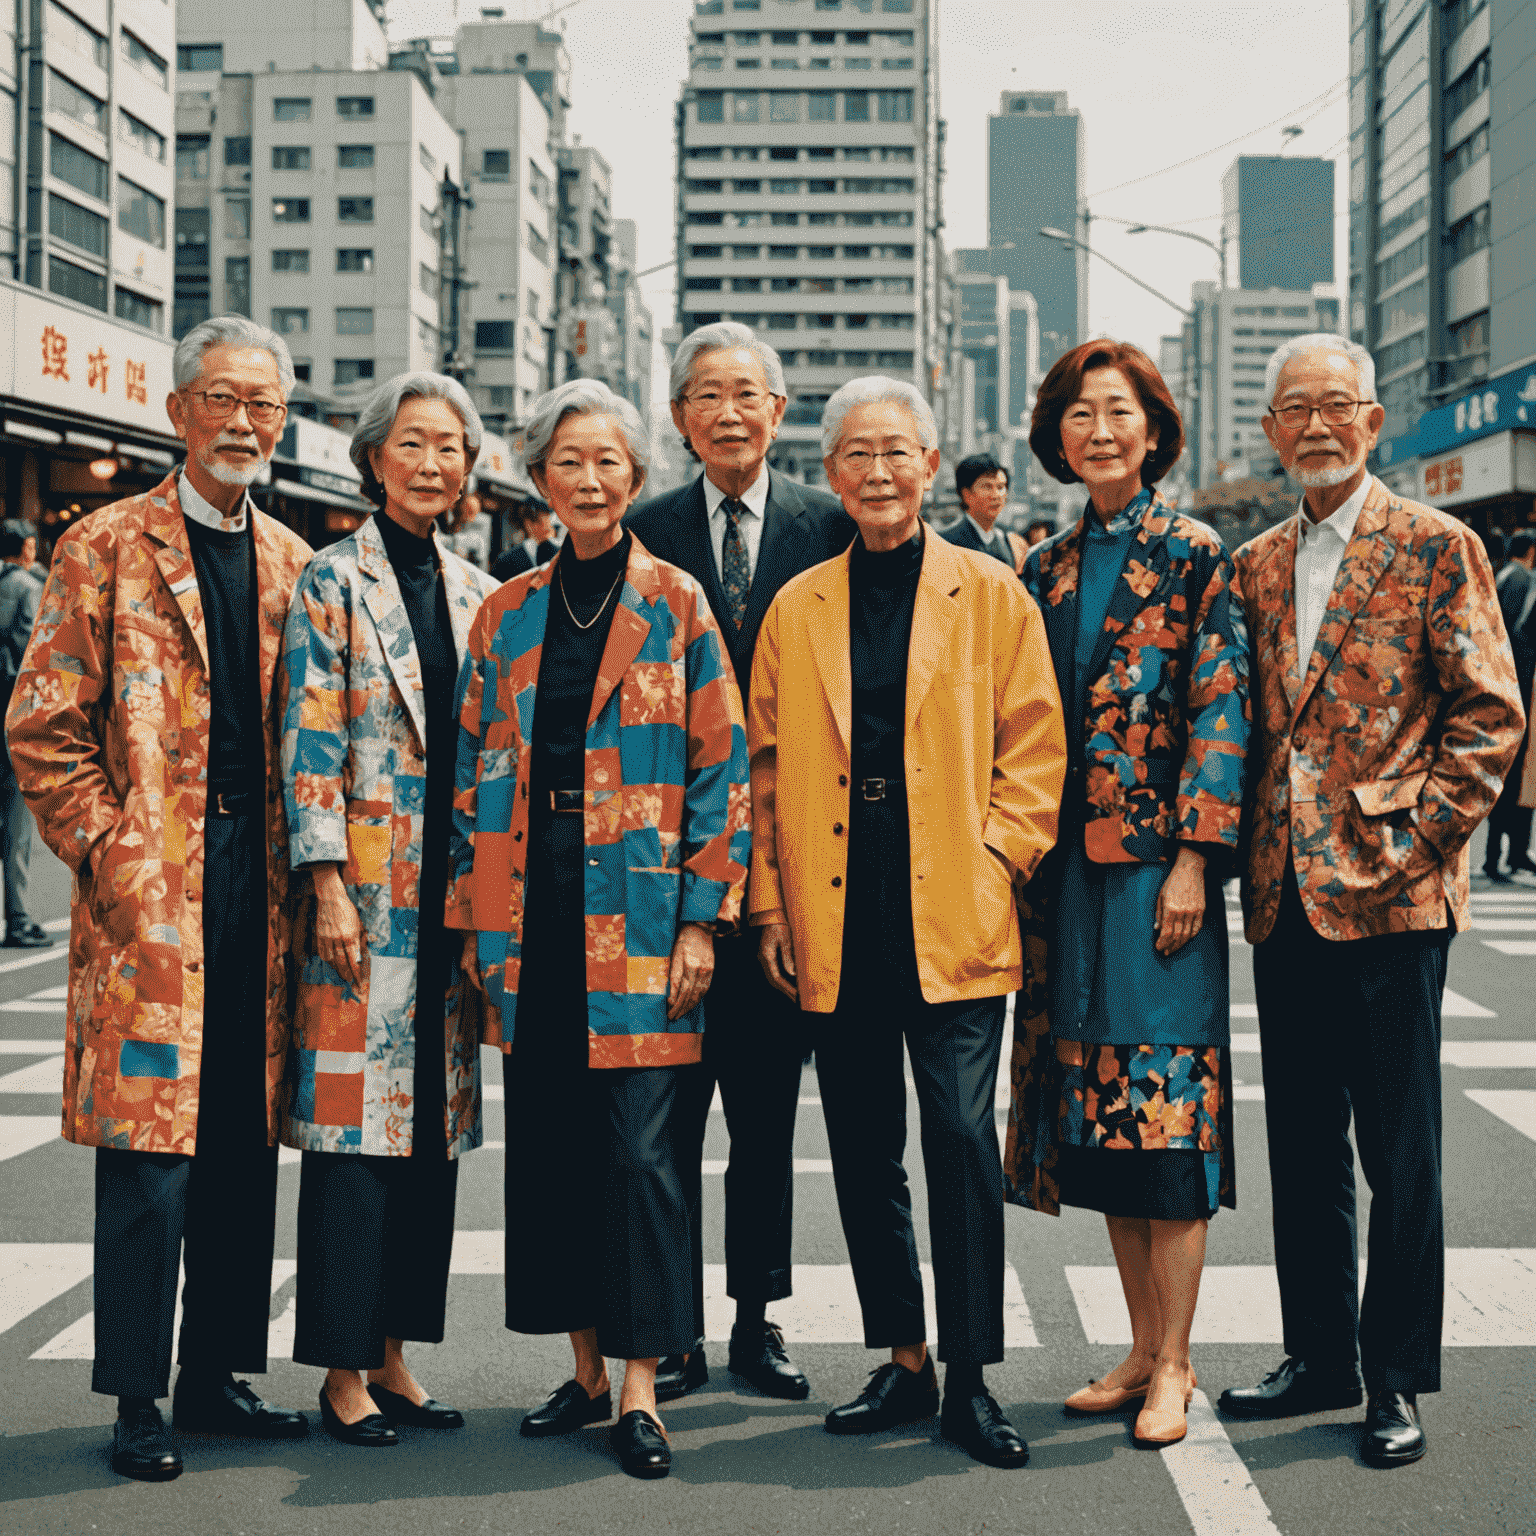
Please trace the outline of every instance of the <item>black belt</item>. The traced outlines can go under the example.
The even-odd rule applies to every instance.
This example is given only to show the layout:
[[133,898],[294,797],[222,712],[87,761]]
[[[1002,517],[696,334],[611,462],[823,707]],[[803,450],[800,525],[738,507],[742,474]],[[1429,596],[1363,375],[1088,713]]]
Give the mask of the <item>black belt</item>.
[[258,814],[262,808],[262,795],[260,791],[249,789],[216,789],[210,786],[208,790],[207,815],[211,817],[222,817],[226,818]]
[[580,814],[584,812],[584,791],[579,789],[556,789],[550,791],[551,811],[557,814]]
[[889,791],[904,787],[904,780],[900,778],[882,777],[867,777],[857,781],[857,786],[864,802],[878,802],[885,799]]

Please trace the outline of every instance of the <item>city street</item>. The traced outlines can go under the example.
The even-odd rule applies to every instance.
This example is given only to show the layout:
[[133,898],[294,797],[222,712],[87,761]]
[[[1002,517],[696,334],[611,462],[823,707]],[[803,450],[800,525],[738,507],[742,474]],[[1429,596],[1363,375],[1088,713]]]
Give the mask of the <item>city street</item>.
[[[402,1431],[403,1445],[386,1456],[340,1446],[317,1429],[318,1371],[291,1363],[298,1154],[284,1154],[272,1302],[271,1371],[256,1387],[281,1405],[307,1410],[316,1429],[306,1441],[275,1446],[184,1437],[185,1476],[159,1487],[116,1479],[106,1463],[113,1402],[90,1394],[92,1152],[58,1139],[68,888],[61,867],[38,849],[39,915],[61,939],[51,952],[0,951],[0,1424],[0,1523],[26,1533],[120,1531],[195,1536],[321,1531],[393,1536],[425,1530],[767,1532],[1135,1531],[1140,1536],[1416,1532],[1514,1533],[1536,1530],[1532,1429],[1536,1426],[1536,1040],[1531,1001],[1536,965],[1536,886],[1473,884],[1477,928],[1452,947],[1443,1049],[1448,1272],[1443,1393],[1422,1402],[1431,1450],[1422,1463],[1389,1473],[1364,1468],[1354,1450],[1362,1409],[1265,1424],[1222,1422],[1210,1407],[1224,1386],[1255,1381],[1281,1359],[1278,1301],[1273,1279],[1260,1066],[1249,953],[1230,897],[1239,1208],[1214,1218],[1193,1356],[1200,1380],[1186,1443],[1159,1455],[1131,1445],[1131,1412],[1096,1421],[1064,1418],[1061,1398],[1116,1361],[1128,1327],[1102,1219],[1076,1210],[1055,1221],[1013,1208],[1007,1213],[1008,1359],[988,1372],[991,1387],[1033,1449],[1025,1471],[985,1470],[939,1439],[936,1420],[870,1439],[829,1437],[820,1424],[827,1407],[853,1397],[879,1359],[865,1352],[836,1207],[814,1071],[805,1072],[798,1149],[795,1297],[770,1309],[813,1382],[809,1403],[762,1400],[725,1372],[721,1178],[727,1146],[722,1115],[712,1116],[705,1166],[711,1384],[663,1412],[676,1455],[671,1479],[644,1486],[620,1475],[600,1427],[560,1440],[523,1440],[517,1421],[570,1373],[565,1339],[523,1339],[502,1328],[502,1111],[499,1064],[487,1053],[486,1143],[462,1170],[447,1341],[407,1352],[429,1393],[466,1411],[463,1432]],[[908,1154],[924,1256],[927,1244],[914,1101]]]

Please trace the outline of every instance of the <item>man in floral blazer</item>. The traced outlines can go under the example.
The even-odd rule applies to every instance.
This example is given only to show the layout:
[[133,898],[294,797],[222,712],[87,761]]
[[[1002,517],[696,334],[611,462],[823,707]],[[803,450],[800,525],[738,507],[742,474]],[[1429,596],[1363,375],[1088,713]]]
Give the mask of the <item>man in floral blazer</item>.
[[[1452,516],[1396,497],[1364,468],[1384,418],[1369,352],[1335,335],[1290,340],[1269,361],[1265,429],[1285,468],[1307,489],[1297,515],[1246,544],[1235,557],[1253,645],[1255,724],[1248,861],[1242,896],[1258,997],[1277,1266],[1288,1360],[1258,1386],[1224,1392],[1222,1408],[1247,1417],[1275,1417],[1359,1403],[1361,1366],[1370,1401],[1361,1453],[1370,1465],[1394,1466],[1425,1454],[1416,1395],[1438,1390],[1444,1271],[1441,1159],[1440,1021],[1450,937],[1469,925],[1467,840],[1494,803],[1523,737],[1524,713],[1488,558],[1479,538]],[[1351,1114],[1361,1163],[1372,1191],[1368,1281],[1362,1302],[1358,1289]]]

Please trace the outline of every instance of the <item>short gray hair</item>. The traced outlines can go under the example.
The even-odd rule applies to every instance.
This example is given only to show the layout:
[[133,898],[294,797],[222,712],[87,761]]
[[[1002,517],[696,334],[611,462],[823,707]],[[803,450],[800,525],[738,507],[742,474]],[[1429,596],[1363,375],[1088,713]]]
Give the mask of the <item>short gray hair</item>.
[[482,443],[483,425],[478,412],[462,383],[445,375],[424,370],[401,373],[379,385],[368,398],[358,418],[350,446],[350,458],[362,477],[361,494],[381,507],[385,501],[384,488],[374,472],[370,458],[371,450],[382,446],[388,438],[402,403],[409,398],[441,400],[451,407],[463,422],[467,473],[472,469]]
[[639,412],[630,401],[618,395],[600,380],[583,378],[569,381],[547,392],[534,403],[532,416],[524,432],[520,455],[523,467],[529,472],[542,467],[549,453],[560,423],[569,415],[612,414],[619,421],[633,466],[643,477],[648,470],[650,459],[650,440]]
[[883,376],[866,376],[848,381],[835,392],[828,401],[822,417],[822,457],[829,458],[840,440],[844,421],[849,411],[858,405],[892,402],[905,406],[916,420],[920,444],[925,450],[939,446],[938,428],[932,409],[919,390],[912,383]]
[[1371,402],[1376,399],[1374,358],[1365,347],[1337,333],[1322,332],[1300,335],[1283,342],[1271,355],[1266,365],[1265,384],[1265,403],[1272,406],[1280,372],[1290,359],[1304,352],[1319,350],[1335,352],[1345,356],[1356,366],[1361,397]]
[[703,326],[693,330],[679,345],[670,370],[670,400],[680,403],[692,379],[693,371],[699,357],[708,352],[741,348],[752,352],[761,362],[769,391],[776,396],[787,398],[787,390],[781,358],[773,347],[759,338],[750,327],[740,322],[726,321]]
[[213,348],[227,346],[264,350],[271,354],[277,364],[280,386],[286,400],[291,393],[297,379],[287,343],[276,332],[243,316],[227,315],[204,320],[188,332],[176,346],[173,357],[173,382],[179,391],[196,382],[202,374],[204,353]]

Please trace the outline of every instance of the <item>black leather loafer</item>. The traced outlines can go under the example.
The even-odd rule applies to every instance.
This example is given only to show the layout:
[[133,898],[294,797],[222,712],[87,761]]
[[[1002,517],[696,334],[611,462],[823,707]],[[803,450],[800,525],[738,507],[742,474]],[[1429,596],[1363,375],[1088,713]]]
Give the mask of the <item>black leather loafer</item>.
[[392,1423],[424,1428],[447,1429],[464,1427],[463,1412],[428,1397],[419,1405],[403,1395],[395,1393],[377,1384],[369,1384],[367,1391],[384,1416]]
[[1218,1400],[1218,1407],[1230,1416],[1254,1419],[1277,1418],[1358,1406],[1364,1395],[1359,1375],[1351,1371],[1340,1371],[1324,1374],[1301,1359],[1291,1357],[1254,1387],[1226,1389]]
[[606,1421],[612,1414],[611,1391],[606,1391],[595,1399],[573,1378],[552,1392],[542,1405],[525,1416],[520,1425],[520,1434],[530,1437],[545,1437],[563,1435],[591,1423]]
[[658,1404],[678,1399],[692,1393],[708,1383],[709,1376],[703,1341],[699,1340],[686,1359],[680,1355],[665,1356],[659,1363],[655,1383],[655,1396]]
[[308,1422],[303,1414],[268,1404],[255,1393],[248,1382],[230,1379],[209,1381],[190,1378],[184,1370],[178,1377],[173,1401],[172,1420],[177,1428],[192,1432],[272,1439],[301,1438],[308,1433]]
[[322,1384],[319,1395],[322,1425],[332,1437],[344,1443],[367,1448],[391,1447],[400,1444],[398,1435],[381,1413],[370,1414],[355,1423],[347,1424],[335,1411]]
[[1423,1457],[1427,1450],[1427,1441],[1418,1413],[1415,1394],[1396,1391],[1384,1391],[1371,1394],[1361,1445],[1362,1458],[1369,1466],[1385,1468],[1409,1464]]
[[837,1434],[858,1434],[879,1432],[898,1425],[930,1417],[940,1408],[940,1398],[931,1356],[918,1373],[894,1362],[880,1367],[872,1374],[865,1388],[853,1402],[831,1409],[824,1420],[827,1431]]
[[809,1396],[810,1385],[806,1376],[788,1357],[782,1331],[777,1325],[767,1322],[744,1330],[738,1326],[732,1330],[728,1363],[729,1370],[749,1383],[765,1396],[789,1400],[804,1400]]
[[959,1446],[977,1461],[998,1468],[1024,1467],[1029,1458],[1028,1446],[1011,1424],[990,1392],[984,1389],[964,1396],[945,1393],[939,1424],[943,1438]]
[[169,1427],[165,1423],[158,1407],[152,1406],[122,1410],[114,1425],[111,1464],[114,1471],[122,1476],[138,1480],[159,1482],[173,1480],[183,1473],[183,1465]]
[[42,948],[51,947],[55,941],[42,927],[34,922],[8,927],[4,941],[4,947],[27,948]]
[[670,1446],[659,1423],[644,1410],[634,1410],[623,1415],[610,1432],[610,1440],[625,1474],[642,1479],[657,1479],[667,1477],[671,1468]]

